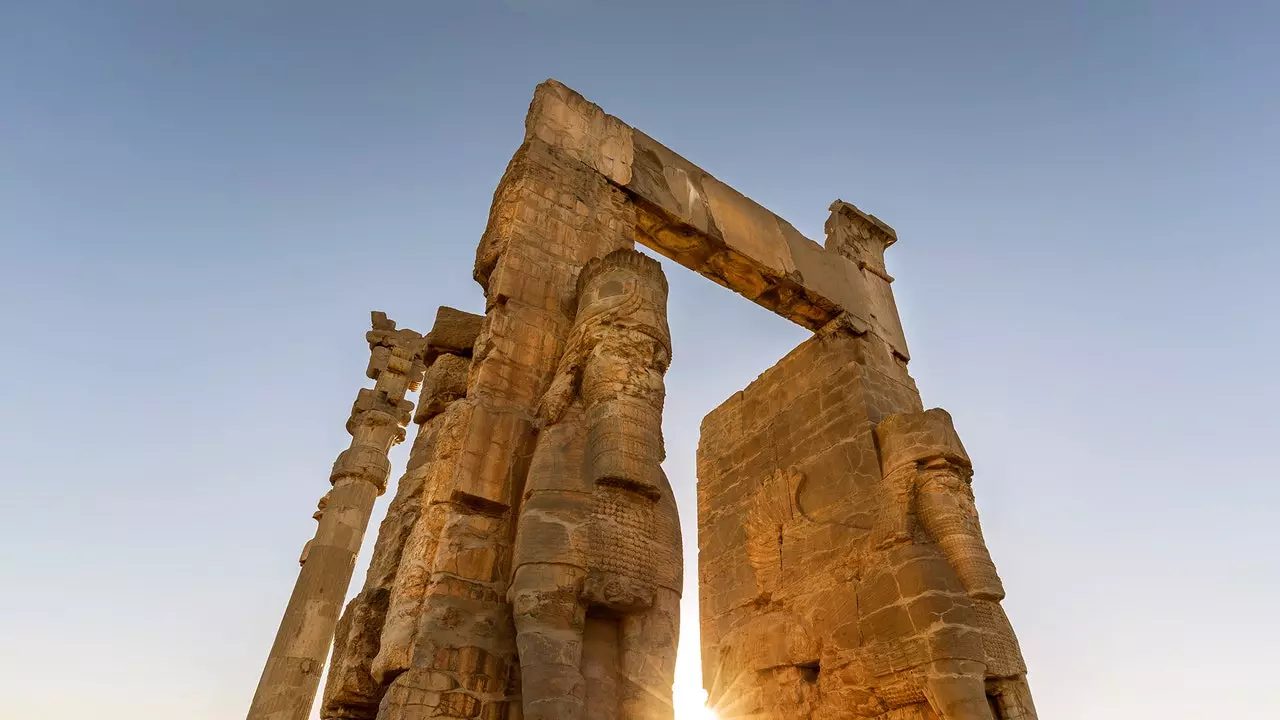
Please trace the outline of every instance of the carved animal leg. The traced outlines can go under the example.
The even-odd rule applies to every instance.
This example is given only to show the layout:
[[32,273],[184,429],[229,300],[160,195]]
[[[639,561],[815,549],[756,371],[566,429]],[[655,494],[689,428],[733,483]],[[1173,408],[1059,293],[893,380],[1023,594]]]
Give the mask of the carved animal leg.
[[523,565],[516,571],[510,593],[517,635],[516,642],[520,659],[524,720],[582,720],[585,697],[585,686],[581,665],[585,619],[585,608],[578,598],[585,571],[566,565],[538,563]]
[[582,670],[586,680],[585,717],[589,720],[617,720],[619,716],[620,695],[619,691],[620,681],[619,663],[620,659],[620,628],[621,620],[618,616],[591,608],[587,611],[584,639]]
[[671,686],[674,680],[675,662],[679,633],[679,595],[670,589],[658,587],[653,607],[643,612],[623,617],[621,628],[621,660],[622,690],[620,720],[671,720],[673,713]]
[[996,700],[996,704],[999,709],[999,720],[1037,720],[1037,715],[1026,678],[1022,677],[1004,678],[990,682],[990,691]]
[[943,720],[995,720],[987,697],[984,676],[986,667],[981,663],[964,660],[942,660],[932,664],[925,682],[924,692],[930,704]]

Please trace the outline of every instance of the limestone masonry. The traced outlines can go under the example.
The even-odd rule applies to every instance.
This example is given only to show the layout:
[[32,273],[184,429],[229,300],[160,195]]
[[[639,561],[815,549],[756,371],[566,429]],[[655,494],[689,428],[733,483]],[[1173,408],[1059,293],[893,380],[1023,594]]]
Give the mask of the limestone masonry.
[[[306,720],[332,643],[321,717],[375,720],[651,720],[671,718],[683,562],[677,510],[662,464],[664,375],[672,358],[665,277],[658,262],[634,249],[642,245],[815,332],[813,336],[703,419],[698,455],[698,572],[704,686],[720,719],[1032,720],[1036,717],[1017,640],[1001,605],[1005,591],[982,536],[971,488],[972,464],[945,410],[925,410],[907,367],[909,357],[883,256],[897,236],[887,225],[842,200],[831,204],[824,247],[802,236],[790,224],[556,81],[537,87],[521,144],[497,188],[473,272],[487,299],[483,317],[442,306],[425,338],[374,313],[369,374],[376,388],[361,391],[348,424],[353,445],[338,458],[296,585],[249,713],[250,720]],[[418,427],[407,465],[380,528],[364,586],[338,617],[372,507],[391,473],[386,451],[404,438],[410,415]],[[416,410],[404,393],[422,384]]]

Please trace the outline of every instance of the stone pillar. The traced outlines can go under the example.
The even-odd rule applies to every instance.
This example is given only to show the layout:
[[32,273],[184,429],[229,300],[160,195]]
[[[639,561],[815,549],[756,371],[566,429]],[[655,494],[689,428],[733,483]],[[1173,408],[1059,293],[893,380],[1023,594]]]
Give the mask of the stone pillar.
[[510,590],[521,670],[523,720],[669,720],[673,715],[671,691],[677,645],[682,572],[680,535],[674,498],[661,464],[664,458],[661,418],[671,347],[666,318],[667,285],[659,263],[634,250],[620,249],[586,264],[579,277],[576,319],[556,375],[538,410],[544,426],[534,450],[518,521]]
[[[465,399],[451,404],[444,412],[432,473],[439,483],[419,522],[429,557],[412,567],[408,548],[399,573],[406,575],[406,602],[399,613],[394,599],[372,669],[374,677],[390,683],[379,709],[378,720],[419,720],[441,718],[498,720],[519,713],[520,686],[512,608],[505,595],[511,583],[512,542],[530,460],[537,439],[536,408],[553,379],[573,323],[576,277],[588,261],[633,244],[635,209],[626,194],[590,168],[538,137],[536,130],[555,123],[555,116],[532,109],[526,138],[496,190],[488,225],[478,248],[474,276],[485,290],[486,316],[475,344]],[[417,623],[409,646],[404,630],[415,606]]]
[[383,678],[395,676],[382,667],[375,678],[374,659],[382,653],[384,632],[390,626],[383,665],[398,662],[397,670],[405,669],[411,651],[423,589],[417,569],[429,558],[436,531],[431,522],[419,522],[437,493],[437,455],[447,451],[448,441],[440,442],[448,407],[463,401],[472,350],[483,317],[441,306],[433,330],[426,336],[426,373],[413,420],[419,425],[405,469],[379,530],[363,588],[349,603],[339,623],[323,696],[321,715],[326,720],[373,720],[388,683]]
[[319,522],[315,537],[307,544],[301,569],[248,713],[248,720],[305,720],[309,715],[365,530],[376,498],[385,490],[391,468],[387,453],[393,445],[403,441],[414,403],[404,399],[406,391],[419,385],[424,371],[421,359],[423,337],[410,330],[399,330],[382,312],[372,314],[373,329],[366,335],[372,352],[366,375],[376,381],[373,389],[360,389],[346,427],[353,437],[350,447],[336,459],[330,478],[332,484],[317,518]]

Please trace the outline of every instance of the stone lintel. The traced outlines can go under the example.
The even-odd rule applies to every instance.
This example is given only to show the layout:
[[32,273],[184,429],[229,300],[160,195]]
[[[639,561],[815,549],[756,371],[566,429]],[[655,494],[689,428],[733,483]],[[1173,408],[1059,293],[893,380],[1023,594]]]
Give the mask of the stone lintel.
[[[826,248],[798,232],[791,224],[656,141],[599,108],[563,84],[550,79],[538,86],[526,122],[526,142],[540,140],[597,171],[631,197],[638,209],[639,242],[681,264],[811,330],[818,330],[843,313],[854,315],[905,359],[909,356],[895,313],[877,312],[873,291],[862,267],[835,248]],[[890,226],[844,202],[837,201],[862,217],[891,244],[897,238]]]

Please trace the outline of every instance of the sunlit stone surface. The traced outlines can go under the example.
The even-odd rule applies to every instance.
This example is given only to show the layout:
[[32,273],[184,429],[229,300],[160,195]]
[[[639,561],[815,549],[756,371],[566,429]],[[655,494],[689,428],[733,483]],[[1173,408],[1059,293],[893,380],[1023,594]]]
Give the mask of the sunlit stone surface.
[[[699,584],[703,674],[711,709],[679,708],[681,717],[924,720],[1023,720],[1036,718],[1017,641],[1001,605],[1005,590],[984,542],[971,490],[972,464],[946,411],[925,409],[906,367],[909,357],[883,255],[897,237],[890,227],[846,202],[832,203],[822,246],[800,235],[790,224],[553,80],[535,90],[523,141],[499,183],[473,271],[487,299],[483,317],[441,307],[431,331],[402,365],[426,376],[414,419],[419,425],[407,468],[382,523],[365,583],[337,622],[333,587],[300,586],[299,608],[315,600],[328,616],[309,640],[335,644],[322,706],[325,719],[654,720],[671,718],[682,562],[677,510],[662,467],[663,376],[673,356],[666,318],[668,285],[657,262],[634,250],[641,244],[815,332],[813,336],[704,419],[698,457]],[[250,718],[303,720],[316,688],[273,673],[269,663],[259,695],[283,699]],[[346,581],[337,570],[328,578],[340,599]]]

